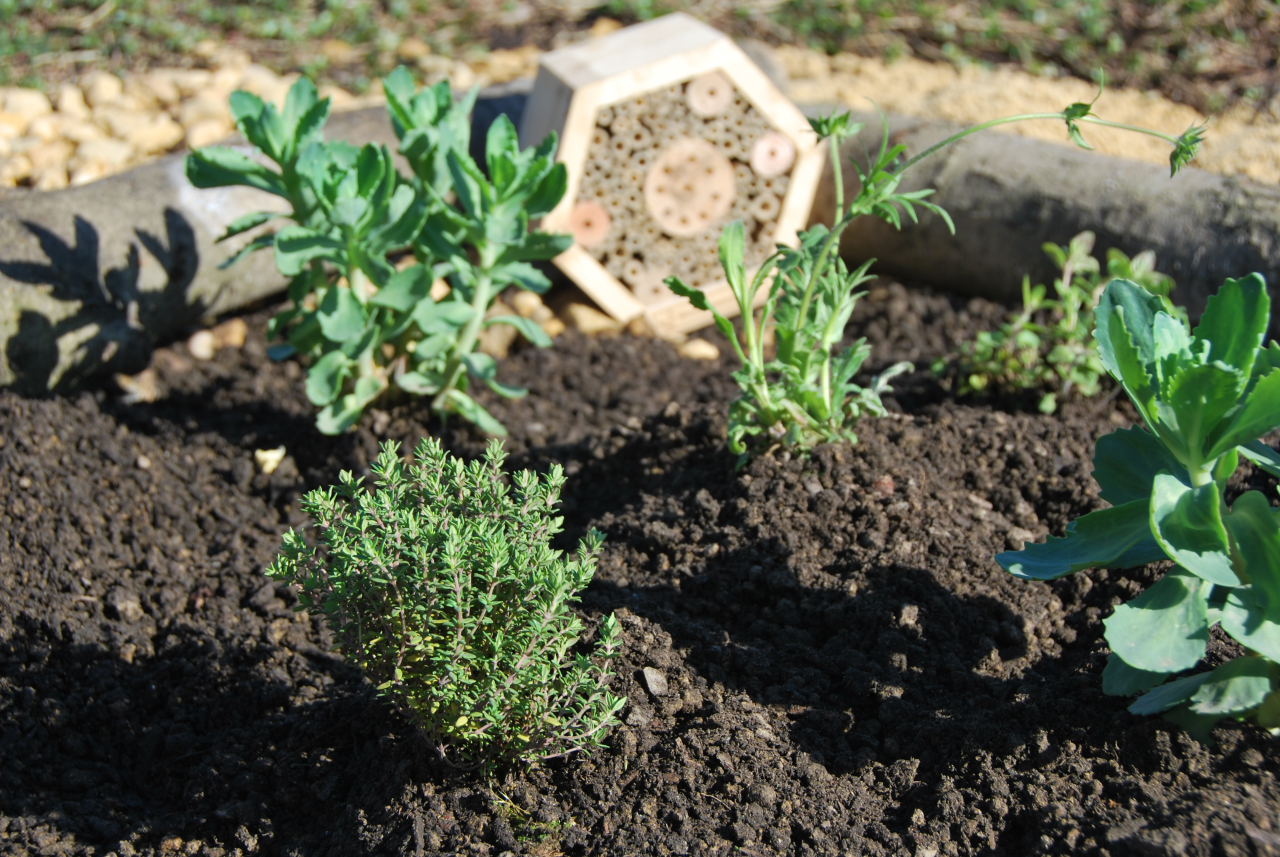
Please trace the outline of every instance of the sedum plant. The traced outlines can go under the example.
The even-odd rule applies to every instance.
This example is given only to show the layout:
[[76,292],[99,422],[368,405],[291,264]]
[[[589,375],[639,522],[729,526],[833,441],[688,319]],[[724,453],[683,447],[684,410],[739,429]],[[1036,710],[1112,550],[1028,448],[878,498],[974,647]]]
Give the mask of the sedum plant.
[[[625,701],[607,691],[608,671],[577,649],[584,625],[568,607],[591,580],[603,536],[594,530],[580,543],[576,557],[568,561],[549,546],[563,520],[552,515],[565,477],[557,464],[544,478],[523,470],[504,483],[501,443],[492,440],[483,460],[468,465],[448,455],[435,439],[423,439],[410,466],[400,460],[395,442],[386,443],[372,469],[375,489],[367,490],[348,472],[342,472],[338,488],[308,492],[301,505],[317,527],[318,543],[312,548],[298,531],[290,530],[267,576],[299,587],[302,608],[326,617],[338,650],[369,675],[381,694],[400,706],[432,738],[443,757],[461,765],[488,768],[509,761],[547,759],[597,748]],[[612,614],[601,625],[595,655],[605,662],[619,651],[619,626]]]
[[[486,176],[468,153],[474,92],[456,103],[445,82],[416,93],[410,72],[400,67],[383,81],[392,123],[413,176],[400,175],[386,147],[322,140],[330,105],[304,77],[291,88],[282,111],[246,92],[232,93],[231,110],[240,131],[276,170],[235,149],[214,146],[191,153],[185,163],[188,177],[196,187],[247,185],[280,196],[290,204],[288,215],[256,213],[237,219],[219,240],[230,238],[282,217],[293,222],[276,232],[260,234],[224,265],[255,251],[272,247],[278,269],[289,278],[290,307],[272,319],[268,334],[287,339],[270,351],[278,359],[297,353],[310,360],[305,392],[319,411],[317,427],[326,434],[340,433],[355,422],[368,404],[393,388],[430,397],[439,415],[458,414],[491,434],[504,435],[506,429],[467,393],[470,378],[484,383],[502,396],[515,397],[527,392],[497,382],[495,360],[475,350],[483,326],[510,323],[536,345],[547,348],[551,340],[537,324],[518,316],[484,317],[493,300],[509,284],[543,293],[551,284],[530,262],[550,258],[569,247],[570,237],[529,231],[529,220],[547,213],[566,191],[565,167],[552,163],[557,141],[553,134],[536,149],[521,150],[512,123],[503,116],[491,126],[486,141]],[[451,287],[445,296],[432,297],[432,285],[443,277]],[[388,258],[400,253],[409,264],[397,271]]]
[[[1023,579],[1048,580],[1087,568],[1125,568],[1168,559],[1175,565],[1156,583],[1104,621],[1111,652],[1103,677],[1104,692],[1123,696],[1141,694],[1128,710],[1137,714],[1162,714],[1203,740],[1219,718],[1248,719],[1280,732],[1280,512],[1261,491],[1248,491],[1227,506],[1224,490],[1241,457],[1280,477],[1280,456],[1258,439],[1280,425],[1280,344],[1263,345],[1271,313],[1264,279],[1256,275],[1225,282],[1193,331],[1156,296],[1130,280],[1111,281],[1094,314],[1099,353],[1106,370],[1122,384],[1147,427],[1119,430],[1097,441],[1093,474],[1109,507],[1068,523],[1065,536],[996,556],[1001,566]],[[1210,670],[1169,679],[1200,664],[1214,625],[1240,644],[1246,653]]]
[[1093,311],[1109,278],[1129,279],[1162,298],[1170,313],[1184,313],[1167,299],[1174,285],[1173,279],[1155,270],[1155,254],[1147,249],[1131,259],[1114,247],[1107,252],[1107,278],[1103,277],[1099,262],[1091,255],[1096,235],[1088,230],[1073,237],[1066,247],[1047,242],[1043,248],[1062,273],[1053,283],[1057,299],[1047,298],[1045,285],[1030,286],[1029,278],[1023,278],[1023,307],[996,331],[982,331],[971,341],[962,343],[956,359],[941,358],[932,365],[935,374],[943,374],[953,368],[958,378],[958,395],[969,395],[993,389],[1043,391],[1037,408],[1044,413],[1054,413],[1059,397],[1073,391],[1086,398],[1097,394],[1104,370],[1092,337]]
[[[1087,148],[1080,123],[1101,124],[1159,137],[1174,146],[1169,160],[1174,174],[1198,153],[1204,126],[1193,126],[1178,137],[1104,120],[1092,114],[1092,103],[1076,103],[1059,113],[1027,114],[996,119],[959,132],[902,162],[905,145],[890,145],[887,120],[883,124],[881,146],[865,168],[853,161],[862,183],[857,195],[845,207],[838,144],[863,128],[848,113],[810,119],[812,130],[831,147],[836,203],[832,225],[819,224],[801,232],[797,249],[782,245],[753,272],[745,269],[743,224],[736,221],[725,227],[720,240],[720,260],[743,320],[740,336],[702,293],[672,276],[664,282],[700,310],[711,312],[717,328],[731,342],[743,367],[733,374],[742,394],[729,406],[729,444],[740,466],[750,457],[783,445],[803,452],[822,442],[856,441],[853,425],[861,415],[885,415],[881,398],[891,378],[913,368],[909,363],[894,364],[863,388],[852,381],[871,351],[861,338],[834,356],[860,293],[857,287],[871,278],[867,272],[874,259],[850,271],[838,254],[840,236],[855,218],[871,215],[900,228],[903,210],[915,222],[917,206],[940,216],[955,231],[948,213],[927,200],[933,190],[899,192],[902,175],[915,164],[944,147],[981,130],[1016,121],[1051,119],[1065,122],[1070,139]],[[766,332],[772,326],[778,348],[771,360],[765,354]]]

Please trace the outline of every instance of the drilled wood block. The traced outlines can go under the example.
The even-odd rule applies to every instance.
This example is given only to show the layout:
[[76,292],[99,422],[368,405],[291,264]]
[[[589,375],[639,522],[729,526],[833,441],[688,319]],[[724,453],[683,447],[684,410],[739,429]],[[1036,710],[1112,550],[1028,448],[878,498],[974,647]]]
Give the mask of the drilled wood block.
[[711,324],[711,316],[674,295],[662,281],[671,274],[705,291],[712,304],[728,317],[739,311],[717,261],[720,229],[730,220],[742,220],[746,229],[748,267],[755,270],[779,243],[795,247],[798,230],[805,226],[822,170],[824,152],[802,113],[728,37],[680,12],[544,55],[522,122],[522,145],[535,145],[553,130],[560,135],[559,157],[569,172],[565,199],[542,221],[542,230],[573,233],[576,244],[555,260],[557,265],[607,312],[623,322],[642,316],[660,335],[679,335]]

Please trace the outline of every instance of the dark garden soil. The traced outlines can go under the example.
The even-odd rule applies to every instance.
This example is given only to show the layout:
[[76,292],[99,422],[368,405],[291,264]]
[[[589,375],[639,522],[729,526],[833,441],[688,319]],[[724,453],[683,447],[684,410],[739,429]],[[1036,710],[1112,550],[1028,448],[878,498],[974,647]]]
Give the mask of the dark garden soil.
[[[616,610],[626,632],[614,687],[630,701],[606,752],[506,773],[493,782],[450,772],[357,672],[326,652],[319,623],[289,611],[292,595],[261,577],[304,491],[366,466],[381,436],[412,442],[431,427],[419,402],[368,414],[357,431],[335,439],[316,434],[297,366],[266,361],[260,313],[246,347],[197,364],[178,346],[156,352],[164,399],[131,405],[103,392],[40,401],[0,395],[0,854],[526,855],[730,854],[908,855],[1259,855],[1280,853],[1280,786],[1274,740],[1255,727],[1224,725],[1210,749],[1100,693],[1103,617],[1154,579],[1161,569],[1081,574],[1049,585],[1020,582],[996,567],[992,554],[1098,507],[1088,465],[1095,437],[1128,420],[1113,400],[1070,403],[1055,417],[955,403],[925,371],[900,379],[890,418],[861,422],[859,445],[822,448],[811,459],[763,458],[736,474],[724,440],[730,364],[683,361],[667,343],[627,336],[587,339],[568,332],[551,351],[520,350],[502,364],[504,379],[533,389],[521,402],[485,402],[513,429],[511,467],[565,465],[566,548],[592,524],[609,534],[599,572],[580,605],[591,621]],[[875,366],[906,357],[923,365],[977,325],[998,321],[998,306],[881,286],[860,306],[852,328],[876,341]],[[285,445],[290,455],[270,477],[256,472],[252,451]],[[440,433],[459,454],[477,454],[484,440],[455,425]],[[1236,480],[1274,493],[1275,480],[1242,470]],[[1215,642],[1211,661],[1232,654]]]

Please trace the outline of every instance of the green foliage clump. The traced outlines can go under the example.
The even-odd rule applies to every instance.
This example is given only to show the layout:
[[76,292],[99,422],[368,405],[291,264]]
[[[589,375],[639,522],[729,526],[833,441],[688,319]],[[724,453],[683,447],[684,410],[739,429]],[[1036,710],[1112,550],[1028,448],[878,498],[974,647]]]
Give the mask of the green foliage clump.
[[[474,91],[456,104],[446,82],[416,93],[409,71],[400,67],[383,81],[389,115],[413,176],[400,175],[387,147],[322,140],[330,105],[304,77],[291,88],[282,112],[245,91],[231,94],[230,106],[240,132],[279,169],[273,170],[240,151],[223,147],[202,148],[187,157],[186,172],[197,188],[246,185],[280,196],[290,204],[289,215],[256,213],[237,219],[219,240],[226,240],[284,216],[293,223],[273,233],[261,233],[224,265],[260,249],[273,248],[278,269],[289,278],[292,306],[273,318],[268,332],[288,340],[270,351],[276,359],[299,353],[310,360],[305,392],[319,411],[317,427],[333,435],[353,425],[368,404],[393,388],[433,398],[433,409],[442,416],[458,414],[491,434],[504,435],[506,429],[467,393],[468,378],[485,383],[502,396],[519,397],[528,391],[498,383],[494,359],[475,350],[483,326],[511,324],[536,345],[547,348],[552,341],[536,323],[512,314],[485,319],[489,304],[509,285],[543,293],[551,282],[529,262],[550,259],[570,246],[570,237],[529,231],[529,220],[547,214],[566,192],[566,170],[553,160],[557,141],[553,134],[536,149],[520,150],[514,127],[504,115],[491,126],[486,141],[487,178],[469,154]],[[452,288],[446,298],[432,299],[432,284],[445,277]],[[409,265],[397,271],[388,255],[409,253]]]
[[1162,299],[1169,313],[1184,314],[1167,299],[1175,283],[1170,277],[1155,270],[1155,253],[1146,250],[1131,259],[1116,247],[1107,251],[1107,278],[1103,277],[1099,262],[1091,255],[1096,235],[1088,230],[1074,237],[1066,247],[1047,242],[1042,248],[1062,273],[1053,284],[1058,299],[1047,298],[1045,285],[1030,286],[1029,278],[1023,278],[1023,307],[996,331],[982,331],[972,340],[961,344],[957,357],[938,359],[931,368],[938,375],[953,372],[958,378],[957,393],[962,396],[989,391],[1041,391],[1038,408],[1043,414],[1055,412],[1059,397],[1073,392],[1086,398],[1097,394],[1103,370],[1092,335],[1093,311],[1109,278],[1123,278],[1137,283]]
[[[267,570],[268,577],[299,586],[302,607],[327,618],[338,650],[369,675],[382,694],[401,706],[437,745],[444,756],[462,764],[487,767],[510,761],[546,759],[597,748],[625,701],[607,691],[608,672],[577,649],[584,625],[568,606],[592,578],[602,535],[592,530],[571,561],[549,546],[563,519],[551,516],[565,478],[558,464],[543,479],[526,470],[512,475],[510,487],[503,481],[501,444],[492,440],[483,460],[468,465],[448,455],[434,439],[423,439],[410,466],[397,456],[397,445],[388,441],[371,470],[377,487],[368,491],[346,471],[338,488],[308,492],[301,504],[318,529],[318,547],[310,547],[297,530],[285,534],[282,552]],[[619,625],[611,614],[601,625],[594,655],[606,661],[619,651]]]
[[[740,221],[731,222],[720,235],[720,261],[744,322],[740,337],[730,321],[712,306],[704,293],[671,276],[665,282],[671,290],[712,315],[716,326],[732,344],[743,367],[733,375],[743,393],[729,407],[729,446],[743,461],[782,444],[803,452],[820,443],[857,440],[852,426],[861,415],[885,415],[880,395],[888,389],[889,378],[913,368],[908,362],[888,367],[865,389],[852,380],[871,351],[861,338],[834,357],[831,350],[841,341],[873,259],[850,271],[838,254],[841,233],[858,217],[873,215],[900,229],[903,210],[915,222],[917,206],[941,217],[955,231],[948,213],[927,200],[934,190],[898,191],[905,172],[925,157],[978,131],[1016,121],[1052,119],[1064,122],[1071,140],[1088,148],[1081,132],[1082,123],[1116,127],[1161,138],[1174,147],[1169,160],[1174,174],[1197,154],[1204,130],[1194,126],[1179,137],[1103,120],[1092,113],[1093,103],[1074,103],[1059,112],[1003,117],[960,131],[904,161],[905,145],[890,145],[888,123],[884,120],[879,150],[864,167],[853,160],[861,182],[856,197],[845,208],[839,144],[863,130],[848,112],[809,120],[819,140],[829,140],[834,171],[835,208],[833,225],[819,224],[800,233],[798,249],[782,245],[752,273],[744,265],[744,231]],[[765,358],[766,331],[772,324],[778,348],[772,360]]]
[[[1249,719],[1280,734],[1280,512],[1261,491],[1248,491],[1227,506],[1225,490],[1242,457],[1280,477],[1280,456],[1259,438],[1280,426],[1280,343],[1264,344],[1271,307],[1262,276],[1255,274],[1240,280],[1227,280],[1193,330],[1144,287],[1124,279],[1109,282],[1095,313],[1096,337],[1103,366],[1124,387],[1147,427],[1119,430],[1097,441],[1093,475],[1109,508],[1088,514],[1068,524],[1065,536],[996,556],[998,563],[1018,577],[1043,581],[1088,568],[1125,568],[1168,559],[1176,565],[1134,601],[1120,605],[1104,623],[1111,654],[1103,676],[1103,691],[1115,695],[1143,694],[1129,707],[1134,714],[1161,714],[1203,740],[1220,718]],[[1246,651],[1209,671],[1168,679],[1196,667],[1205,658],[1211,628],[1217,625]]]
[[[885,415],[880,394],[888,390],[888,379],[913,367],[900,362],[877,377],[867,389],[852,380],[871,351],[863,338],[833,355],[860,295],[856,287],[872,278],[866,274],[870,261],[851,271],[837,254],[841,232],[856,216],[872,212],[893,220],[899,215],[893,204],[904,205],[914,219],[913,203],[946,215],[923,199],[930,191],[896,194],[897,178],[887,171],[904,147],[888,147],[887,135],[875,162],[863,176],[863,191],[845,212],[838,166],[836,175],[837,207],[833,227],[820,224],[800,233],[799,248],[781,246],[750,276],[744,264],[745,235],[741,221],[732,221],[720,237],[720,260],[744,321],[741,342],[730,321],[713,308],[703,292],[672,276],[665,281],[672,291],[689,299],[695,307],[712,313],[716,326],[732,343],[743,367],[733,375],[743,393],[729,407],[729,446],[742,463],[749,457],[780,444],[805,450],[823,442],[856,441],[853,425],[862,414]],[[840,141],[858,133],[862,126],[845,115],[810,120],[818,136],[830,139],[834,158]],[[764,343],[767,325],[773,325],[777,348],[773,359],[766,359]],[[752,315],[766,284],[769,288],[759,317]]]

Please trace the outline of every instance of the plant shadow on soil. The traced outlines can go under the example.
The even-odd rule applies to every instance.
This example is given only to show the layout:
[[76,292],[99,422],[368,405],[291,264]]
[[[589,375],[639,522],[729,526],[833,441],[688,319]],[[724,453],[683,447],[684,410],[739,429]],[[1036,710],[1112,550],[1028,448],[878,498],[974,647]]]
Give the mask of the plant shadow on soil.
[[[581,599],[589,634],[612,611],[625,628],[613,686],[629,703],[602,753],[508,772],[495,783],[444,769],[422,739],[348,665],[327,654],[321,623],[290,612],[291,593],[261,578],[305,489],[334,483],[339,468],[365,472],[382,436],[409,446],[430,432],[467,458],[481,453],[485,441],[455,423],[442,431],[413,403],[371,411],[354,432],[332,439],[316,434],[297,366],[267,362],[260,316],[244,349],[199,364],[178,348],[159,350],[153,363],[165,398],[127,406],[96,396],[35,400],[0,394],[8,441],[0,450],[0,604],[0,854],[283,854],[727,854],[1008,855],[1069,853],[1123,855],[1267,854],[1280,799],[1271,739],[1255,728],[1223,726],[1212,750],[1100,693],[1102,617],[1156,578],[1160,569],[1083,574],[1047,585],[1018,582],[992,564],[992,554],[1097,507],[1087,469],[1094,438],[1118,423],[1108,411],[1068,405],[1055,418],[953,403],[925,372],[899,379],[893,417],[859,423],[859,445],[822,447],[809,460],[765,456],[737,472],[724,445],[729,362],[689,363],[664,342],[565,336],[552,351],[519,351],[503,363],[504,380],[532,388],[527,400],[482,402],[513,428],[508,468],[566,467],[564,550],[593,525],[608,534],[595,580]],[[853,325],[873,339],[877,366],[903,356],[923,363],[1000,310],[892,286],[860,306]],[[273,475],[255,471],[252,450],[285,445],[290,454]],[[1275,482],[1244,469],[1235,486],[1274,491]],[[1232,654],[1218,639],[1209,663]]]

